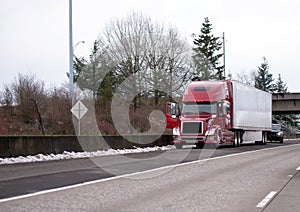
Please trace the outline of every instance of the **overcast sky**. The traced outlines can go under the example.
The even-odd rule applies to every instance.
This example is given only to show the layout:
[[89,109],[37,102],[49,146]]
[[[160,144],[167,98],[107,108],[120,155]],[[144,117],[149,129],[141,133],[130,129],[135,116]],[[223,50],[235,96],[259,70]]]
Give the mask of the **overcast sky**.
[[[290,92],[300,92],[299,74],[300,70],[300,15],[299,11],[300,5],[300,0],[253,0],[249,1],[233,0],[131,0],[73,0],[73,45],[80,41],[86,41],[75,48],[75,55],[80,56],[87,56],[91,53],[92,44],[106,24],[113,18],[123,17],[132,11],[141,12],[159,22],[176,26],[182,35],[188,42],[192,43],[192,33],[199,34],[204,18],[208,16],[213,26],[215,36],[221,36],[225,31],[226,43],[226,72],[230,71],[234,75],[243,71],[247,73],[256,69],[262,62],[262,58],[266,57],[269,63],[270,71],[276,79],[280,72],[288,87]],[[65,73],[69,71],[68,60],[68,12],[69,0],[0,0],[0,66],[1,70],[0,87],[7,83],[11,83],[16,77],[18,73],[33,73],[39,79],[44,81],[47,87],[55,85],[59,86],[64,82],[69,81]]]

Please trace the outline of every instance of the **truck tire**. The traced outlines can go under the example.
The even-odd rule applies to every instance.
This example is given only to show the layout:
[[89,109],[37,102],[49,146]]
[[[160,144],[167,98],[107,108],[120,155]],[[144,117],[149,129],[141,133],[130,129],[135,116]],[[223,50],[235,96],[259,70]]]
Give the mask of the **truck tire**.
[[282,137],[279,142],[282,143],[284,142],[284,139]]
[[196,144],[197,148],[202,149],[204,148],[204,143],[200,142],[199,142],[197,143]]
[[182,149],[183,145],[182,143],[176,143],[174,144],[176,148],[177,149]]
[[217,142],[215,146],[217,149],[219,147],[222,141],[222,130],[220,129],[218,129],[217,138]]
[[262,145],[266,145],[267,143],[267,132],[262,132]]
[[234,135],[234,139],[233,146],[235,147],[239,147],[241,143],[241,139],[240,132],[239,131],[235,131]]
[[262,132],[262,139],[263,140],[254,142],[257,144],[257,143],[261,145],[266,145],[267,143],[267,132]]

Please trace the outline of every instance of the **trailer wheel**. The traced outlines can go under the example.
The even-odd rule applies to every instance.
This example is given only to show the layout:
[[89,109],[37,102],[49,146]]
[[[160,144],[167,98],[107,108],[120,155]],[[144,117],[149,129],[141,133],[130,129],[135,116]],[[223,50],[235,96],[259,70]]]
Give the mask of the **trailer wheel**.
[[264,145],[268,144],[267,143],[267,133],[266,132],[262,132],[262,140],[261,144]]
[[260,141],[255,141],[255,144],[266,145],[267,143],[267,133],[266,132],[262,132],[262,137]]
[[267,132],[264,132],[264,137],[263,135],[264,139],[263,137],[264,143],[262,144],[266,145],[267,143]]
[[235,147],[239,147],[241,142],[240,133],[239,131],[235,131],[234,136],[234,141],[233,146]]

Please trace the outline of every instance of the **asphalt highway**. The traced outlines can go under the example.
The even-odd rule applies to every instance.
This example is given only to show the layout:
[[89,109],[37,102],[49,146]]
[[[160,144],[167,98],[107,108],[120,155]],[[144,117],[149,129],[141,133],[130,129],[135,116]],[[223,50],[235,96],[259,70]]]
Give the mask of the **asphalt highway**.
[[298,205],[292,201],[300,197],[296,188],[300,188],[299,182],[300,158],[300,141],[285,141],[285,144],[271,143],[264,145],[247,145],[237,148],[203,149],[189,149],[163,151],[122,156],[108,156],[90,159],[81,159],[0,166],[0,211],[76,211],[80,210],[93,211],[263,211],[279,211],[291,209],[297,209]]

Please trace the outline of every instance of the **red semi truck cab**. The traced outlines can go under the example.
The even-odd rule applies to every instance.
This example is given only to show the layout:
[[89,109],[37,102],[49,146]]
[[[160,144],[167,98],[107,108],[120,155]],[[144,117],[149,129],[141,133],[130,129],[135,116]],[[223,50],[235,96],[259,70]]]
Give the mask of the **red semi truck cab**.
[[[266,142],[266,133],[271,130],[271,99],[270,94],[234,81],[199,81],[189,84],[183,96],[181,108],[177,103],[167,102],[166,109],[166,116],[167,128],[173,128],[173,141],[176,147],[180,148],[185,144],[195,144],[201,147],[206,143],[210,143],[217,146],[225,144],[230,144],[238,147],[243,141],[244,134],[251,131],[255,138],[265,144]],[[266,108],[261,110],[262,107],[257,104],[250,103],[242,99],[254,97],[258,97],[251,102],[261,99],[265,99],[262,103],[266,102]],[[263,123],[257,123],[260,121],[253,121],[250,115],[256,113],[263,114]],[[243,94],[243,97],[238,96]],[[247,116],[249,119],[247,122]]]

